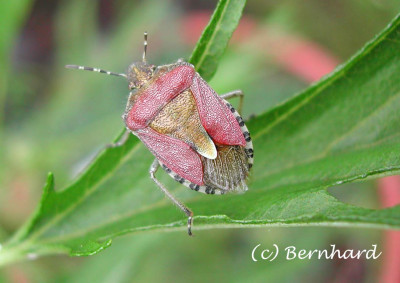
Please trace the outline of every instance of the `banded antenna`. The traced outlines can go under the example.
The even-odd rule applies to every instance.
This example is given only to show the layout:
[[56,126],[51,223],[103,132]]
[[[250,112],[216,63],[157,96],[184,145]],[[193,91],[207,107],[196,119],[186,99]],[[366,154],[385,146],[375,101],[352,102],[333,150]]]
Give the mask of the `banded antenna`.
[[147,47],[147,36],[148,36],[147,32],[144,32],[144,46],[143,59],[143,63],[146,63],[146,59]]
[[102,73],[109,75],[117,76],[127,78],[127,75],[123,73],[116,73],[101,69],[97,68],[89,67],[85,66],[71,65],[67,65],[64,67],[71,69],[75,69],[91,71],[95,72]]
[[[75,69],[91,71],[95,72],[102,73],[109,75],[117,76],[127,78],[127,75],[123,73],[117,73],[101,69],[97,68],[89,67],[85,66],[73,65],[67,65],[64,67],[71,69]],[[147,36],[148,36],[147,32],[144,32],[144,46],[143,59],[142,57],[143,63],[146,63],[147,43]]]

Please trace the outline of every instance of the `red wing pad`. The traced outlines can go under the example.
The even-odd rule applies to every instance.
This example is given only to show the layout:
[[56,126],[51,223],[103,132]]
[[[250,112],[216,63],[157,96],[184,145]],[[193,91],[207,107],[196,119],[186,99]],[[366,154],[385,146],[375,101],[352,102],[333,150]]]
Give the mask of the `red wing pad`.
[[141,141],[145,144],[154,155],[159,160],[170,169],[176,173],[181,177],[199,185],[203,185],[203,170],[202,163],[198,154],[185,143],[177,139],[164,135],[158,133],[150,128],[145,128],[136,132]]
[[243,121],[237,121],[233,114],[223,101],[209,85],[197,74],[193,77],[193,83],[191,87],[191,90],[195,98],[200,116],[201,121],[208,134],[212,137],[212,139],[218,143],[225,145],[237,145],[246,146],[246,142],[243,136],[239,123],[243,123]]
[[140,95],[130,111],[127,118],[127,126],[132,130],[137,130],[146,127],[148,122],[155,116],[157,112],[167,104],[172,99],[190,86],[195,72],[192,67],[184,65],[185,66],[179,66],[168,72],[157,79],[146,88]]

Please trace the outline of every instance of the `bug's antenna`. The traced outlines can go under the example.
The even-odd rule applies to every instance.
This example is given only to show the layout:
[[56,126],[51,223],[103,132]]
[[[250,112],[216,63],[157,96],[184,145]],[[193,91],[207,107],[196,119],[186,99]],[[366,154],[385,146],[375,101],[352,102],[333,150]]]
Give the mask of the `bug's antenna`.
[[64,67],[71,69],[75,69],[91,71],[102,73],[109,75],[117,76],[127,78],[127,75],[123,73],[116,73],[112,72],[97,68],[83,66],[73,65],[67,65]]
[[147,32],[144,32],[144,47],[143,58],[143,62],[146,63],[146,59],[147,47],[147,34],[148,36]]

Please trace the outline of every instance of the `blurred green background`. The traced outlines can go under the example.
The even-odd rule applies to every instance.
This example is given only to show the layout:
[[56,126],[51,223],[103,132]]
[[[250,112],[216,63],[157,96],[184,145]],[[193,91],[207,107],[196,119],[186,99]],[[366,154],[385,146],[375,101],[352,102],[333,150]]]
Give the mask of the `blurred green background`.
[[[107,0],[90,1],[72,0],[18,0],[0,2],[0,84],[0,242],[6,240],[30,215],[38,202],[48,171],[55,173],[58,190],[70,183],[102,148],[119,134],[124,126],[121,119],[128,93],[127,84],[120,78],[63,69],[67,63],[98,67],[122,73],[132,61],[141,60],[143,31],[149,32],[148,61],[159,65],[173,62],[182,57],[188,59],[217,1],[177,1],[153,0],[149,1]],[[13,265],[0,270],[0,282],[238,282],[377,282],[383,264],[382,260],[286,260],[281,255],[273,262],[251,261],[251,250],[260,243],[263,248],[295,246],[299,249],[327,249],[334,243],[338,248],[367,249],[377,243],[379,251],[383,248],[382,231],[365,229],[313,227],[210,230],[197,231],[194,239],[181,232],[164,233],[159,231],[129,235],[116,239],[110,248],[93,257],[79,258],[55,256]],[[244,117],[256,115],[273,107],[289,98],[336,65],[345,61],[386,25],[400,9],[400,0],[274,1],[248,1],[241,23],[210,84],[219,93],[241,88],[246,93]],[[345,202],[371,208],[381,206],[375,182],[339,186],[329,190],[333,195]]]

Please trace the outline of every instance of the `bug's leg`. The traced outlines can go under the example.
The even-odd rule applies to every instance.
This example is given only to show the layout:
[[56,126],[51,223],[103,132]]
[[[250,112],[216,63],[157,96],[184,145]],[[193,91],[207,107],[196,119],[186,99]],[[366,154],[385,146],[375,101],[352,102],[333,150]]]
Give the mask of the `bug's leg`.
[[187,207],[173,196],[155,176],[155,174],[159,167],[159,163],[157,159],[155,159],[152,164],[149,170],[150,176],[151,178],[156,184],[172,202],[182,210],[188,217],[188,232],[189,236],[192,236],[191,227],[192,227],[193,217],[193,212]]
[[110,144],[107,145],[107,148],[118,147],[123,145],[127,140],[128,139],[131,132],[128,130],[127,129],[117,142]]
[[231,98],[238,97],[240,98],[239,103],[238,110],[239,114],[241,114],[243,105],[243,101],[244,93],[240,90],[235,90],[230,92],[229,92],[222,95],[220,96],[224,99],[227,100]]

